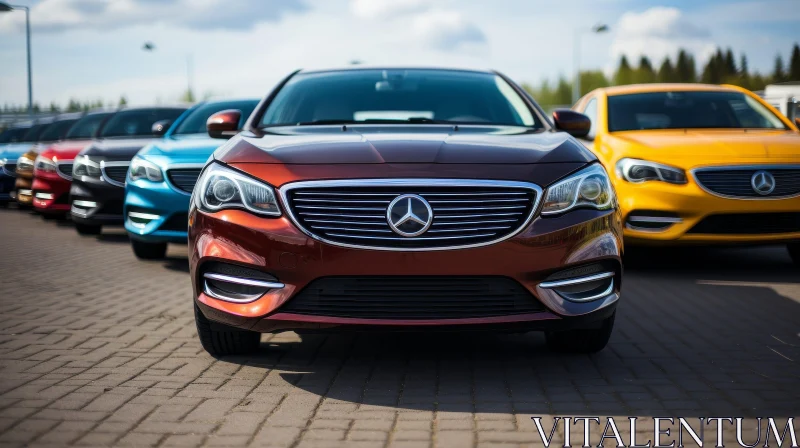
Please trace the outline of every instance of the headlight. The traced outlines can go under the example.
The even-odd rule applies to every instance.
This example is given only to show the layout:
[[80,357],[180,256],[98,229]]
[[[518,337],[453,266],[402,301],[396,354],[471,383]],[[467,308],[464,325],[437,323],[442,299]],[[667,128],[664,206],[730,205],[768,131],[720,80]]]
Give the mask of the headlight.
[[617,163],[616,168],[618,176],[627,181],[635,183],[640,183],[648,181],[661,181],[676,184],[683,184],[687,182],[685,171],[679,168],[657,163],[636,159],[624,158]]
[[564,212],[576,208],[592,208],[601,210],[613,207],[614,194],[607,175],[603,167],[598,164],[594,164],[558,182],[547,188],[541,215],[550,215]]
[[93,161],[89,157],[84,155],[76,158],[73,165],[73,177],[82,176],[86,176],[96,178],[101,178],[101,171],[99,162]]
[[130,179],[134,181],[141,179],[146,179],[155,182],[163,182],[163,176],[160,168],[154,164],[136,156],[132,161],[130,166],[129,175]]
[[214,212],[224,209],[243,209],[258,214],[272,216],[281,216],[273,188],[264,183],[258,181],[216,163],[212,163],[204,171],[193,192],[199,209],[208,212]]
[[35,161],[35,170],[40,171],[47,172],[51,173],[56,171],[56,166],[55,162],[51,159],[43,156],[38,156]]
[[17,169],[23,171],[32,170],[34,165],[34,160],[31,159],[25,156],[22,156],[18,158],[17,163]]

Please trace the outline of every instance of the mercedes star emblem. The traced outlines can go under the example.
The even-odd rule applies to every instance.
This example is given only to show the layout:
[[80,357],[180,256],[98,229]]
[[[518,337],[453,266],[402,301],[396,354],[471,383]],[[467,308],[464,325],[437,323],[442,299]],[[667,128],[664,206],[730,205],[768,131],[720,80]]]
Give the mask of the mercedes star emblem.
[[751,178],[751,186],[755,192],[761,195],[768,195],[774,191],[776,184],[774,176],[767,171],[761,170],[754,173]]
[[398,234],[405,237],[413,237],[423,234],[430,226],[433,219],[433,212],[431,207],[427,201],[419,195],[411,194],[406,194],[397,197],[389,204],[386,215],[388,224],[393,231]]

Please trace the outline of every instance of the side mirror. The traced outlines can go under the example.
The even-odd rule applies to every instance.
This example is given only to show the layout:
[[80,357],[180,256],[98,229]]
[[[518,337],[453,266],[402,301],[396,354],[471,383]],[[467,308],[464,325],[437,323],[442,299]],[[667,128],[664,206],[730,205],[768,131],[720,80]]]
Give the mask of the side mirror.
[[564,131],[577,138],[583,138],[587,136],[591,128],[591,120],[586,115],[567,109],[558,109],[553,112],[553,118],[557,129]]
[[227,139],[232,137],[239,132],[239,123],[242,114],[240,110],[231,109],[218,112],[210,116],[207,121],[207,130],[210,137],[215,138]]
[[800,129],[800,117],[796,117],[794,120],[796,126]]
[[172,120],[161,120],[154,123],[151,128],[152,134],[156,136],[163,136],[167,131],[172,124]]

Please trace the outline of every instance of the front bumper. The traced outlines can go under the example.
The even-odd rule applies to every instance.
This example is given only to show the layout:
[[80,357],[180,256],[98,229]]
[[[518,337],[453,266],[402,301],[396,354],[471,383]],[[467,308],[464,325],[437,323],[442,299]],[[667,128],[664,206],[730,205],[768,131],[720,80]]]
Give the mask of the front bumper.
[[[537,329],[563,329],[579,326],[584,327],[611,315],[619,297],[621,281],[622,232],[619,214],[615,211],[577,210],[558,217],[537,218],[512,238],[491,245],[466,249],[411,252],[345,248],[317,241],[302,233],[285,215],[279,218],[263,218],[238,210],[224,210],[210,215],[193,209],[189,213],[189,233],[190,265],[196,304],[207,318],[230,326],[262,332],[297,330],[309,331],[344,326],[361,330],[374,328],[402,330],[421,329],[439,329],[523,331]],[[371,319],[288,313],[281,309],[309,284],[317,279],[343,276],[491,276],[509,278],[517,282],[544,306],[543,311],[527,314],[445,319]],[[201,272],[205,262],[223,262],[258,270],[276,277],[285,287],[271,290],[250,303],[234,303],[212,297],[204,292]],[[576,302],[567,300],[552,290],[540,286],[549,275],[567,268],[593,263],[602,262],[615,266],[616,273],[612,291],[594,301]]]
[[33,202],[33,195],[32,188],[33,178],[32,174],[22,174],[18,173],[15,183],[16,197],[17,203],[24,206],[30,206]]
[[0,202],[9,202],[13,200],[12,192],[14,191],[15,183],[16,179],[13,175],[7,174],[4,170],[0,168]]
[[70,211],[72,219],[77,222],[90,225],[108,225],[123,224],[123,203],[125,191],[123,187],[116,186],[99,179],[83,176],[79,178],[73,178],[70,190]]
[[[800,197],[781,199],[731,199],[713,195],[702,189],[690,177],[689,184],[677,185],[660,182],[630,183],[616,179],[615,185],[625,226],[624,235],[627,242],[637,244],[673,244],[677,243],[696,244],[779,243],[783,242],[800,241],[800,231],[771,233],[704,233],[695,228],[703,220],[713,215],[771,214],[800,212]],[[671,222],[662,229],[637,229],[636,222],[632,222],[631,216],[667,216]]]
[[36,210],[45,213],[68,213],[70,210],[69,193],[70,195],[71,180],[65,179],[54,173],[49,173],[45,175],[37,175],[32,183],[33,197],[33,205]]
[[162,242],[184,243],[187,241],[188,213],[191,194],[177,191],[170,186],[166,181],[158,183],[142,180],[130,181],[126,184],[124,205],[125,227],[130,237],[141,241],[157,243]]

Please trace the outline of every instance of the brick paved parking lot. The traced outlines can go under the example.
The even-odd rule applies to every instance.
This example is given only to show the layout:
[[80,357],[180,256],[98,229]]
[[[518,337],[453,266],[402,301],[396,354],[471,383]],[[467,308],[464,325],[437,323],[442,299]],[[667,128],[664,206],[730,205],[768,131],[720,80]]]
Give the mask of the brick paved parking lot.
[[698,416],[785,417],[800,415],[800,275],[783,248],[694,250],[641,250],[629,253],[617,326],[608,349],[596,355],[557,355],[547,352],[541,335],[380,335],[302,336],[290,333],[262,338],[262,350],[256,356],[215,359],[204,353],[195,335],[185,248],[171,247],[167,261],[146,263],[135,260],[124,233],[115,229],[97,237],[79,237],[68,223],[47,221],[31,213],[10,209],[0,213],[0,444],[48,446],[355,446],[359,447],[502,446],[534,445],[540,440],[530,416]]

